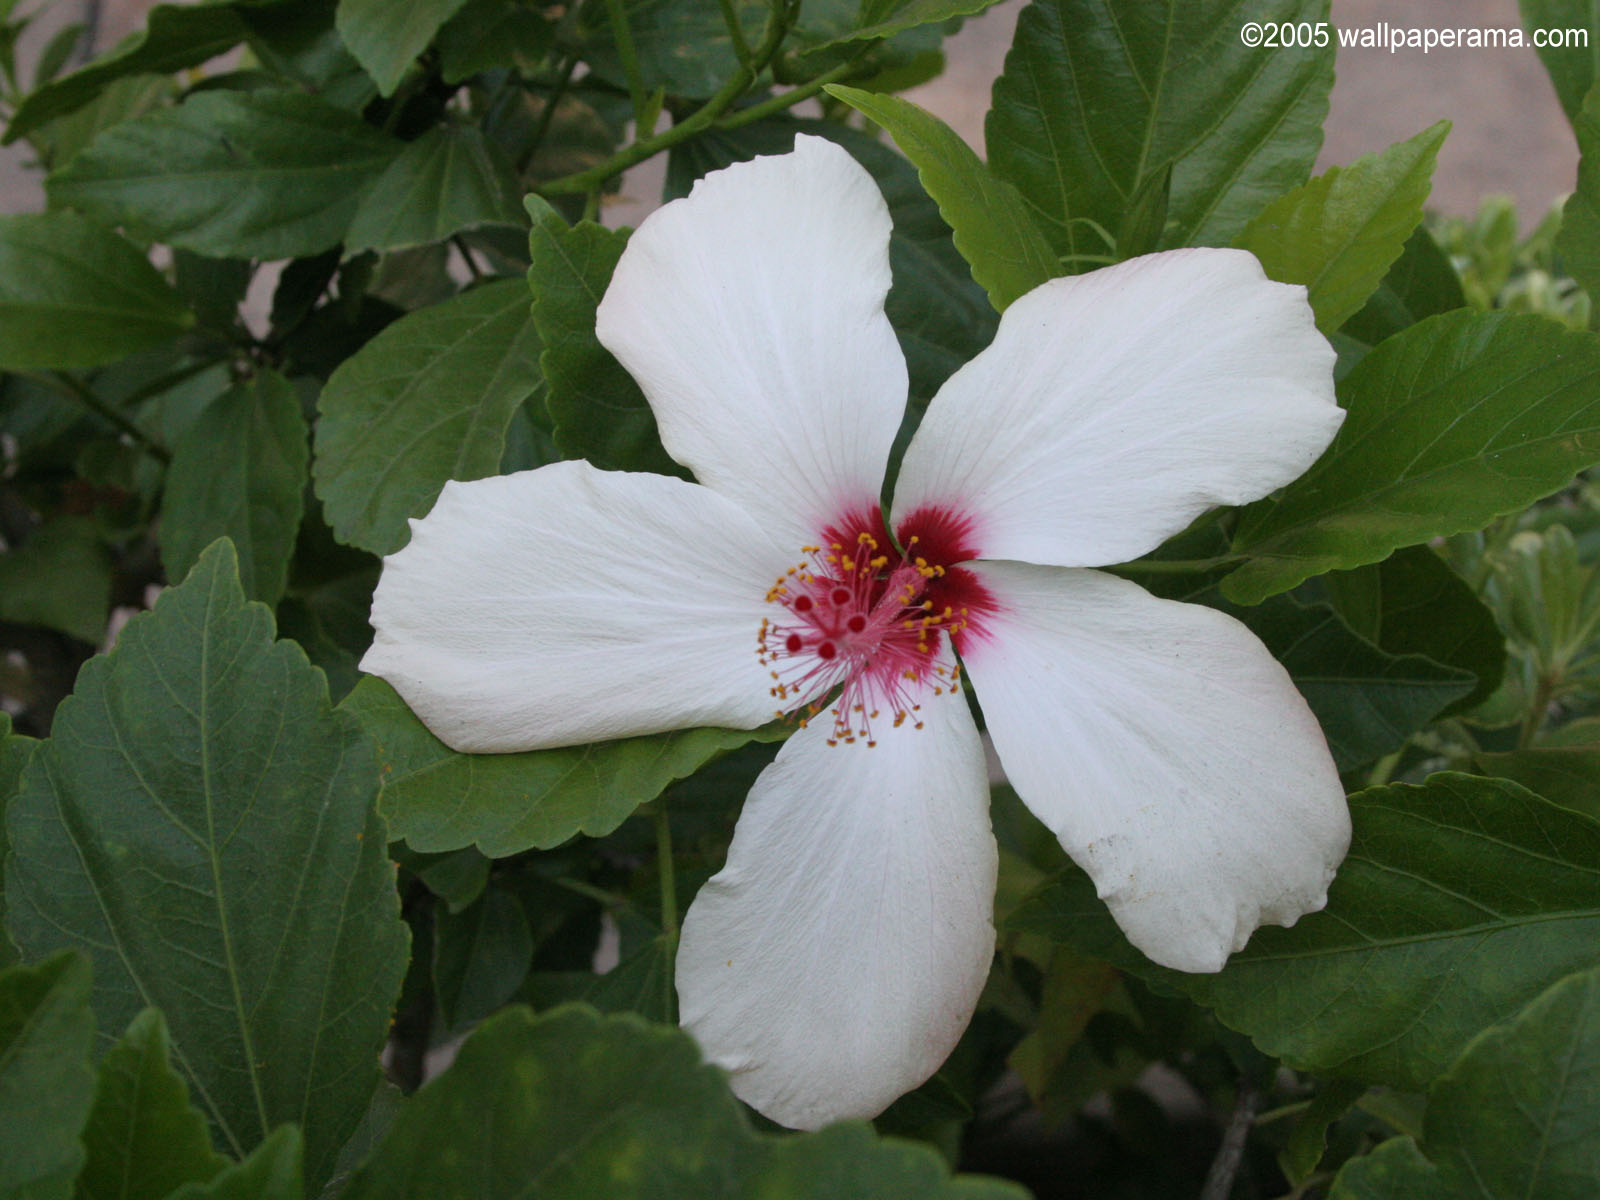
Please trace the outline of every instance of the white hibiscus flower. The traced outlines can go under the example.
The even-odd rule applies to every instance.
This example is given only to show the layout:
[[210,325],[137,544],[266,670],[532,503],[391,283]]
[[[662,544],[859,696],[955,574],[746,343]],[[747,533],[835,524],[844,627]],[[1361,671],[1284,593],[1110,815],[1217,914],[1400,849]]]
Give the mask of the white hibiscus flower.
[[1094,567],[1137,558],[1211,507],[1255,500],[1304,472],[1339,428],[1328,345],[1316,332],[1303,289],[1269,282],[1246,252],[1203,249],[1161,253],[1041,286],[1008,308],[993,344],[939,390],[906,453],[887,522],[878,508],[885,469],[907,398],[906,366],[887,318],[889,213],[870,176],[835,144],[801,136],[792,152],[719,170],[647,219],[631,239],[598,312],[598,336],[643,387],[667,450],[699,483],[562,462],[521,474],[448,485],[405,549],[387,559],[372,611],[377,638],[362,667],[389,680],[438,737],[462,752],[521,751],[705,725],[753,728],[785,710],[802,721],[747,798],[725,866],[687,911],[675,970],[683,1021],[742,1098],[775,1120],[801,1129],[874,1114],[936,1071],[968,1023],[991,964],[996,861],[982,744],[957,673],[968,675],[1010,782],[1093,880],[1126,935],[1155,961],[1185,971],[1216,971],[1261,923],[1287,924],[1318,907],[1350,837],[1344,795],[1320,729],[1283,669],[1244,626],[1213,609],[1161,600]]

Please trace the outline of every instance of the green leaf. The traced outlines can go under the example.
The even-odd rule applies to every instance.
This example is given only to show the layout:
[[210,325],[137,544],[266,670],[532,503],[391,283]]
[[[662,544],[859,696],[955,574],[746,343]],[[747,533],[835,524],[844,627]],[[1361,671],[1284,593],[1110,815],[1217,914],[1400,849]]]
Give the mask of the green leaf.
[[644,947],[619,962],[609,971],[599,976],[583,995],[583,1002],[604,1013],[634,1012],[648,1020],[663,1023],[672,1023],[676,1017],[672,1003],[676,998],[674,979],[676,939],[660,936],[650,940]]
[[955,245],[970,265],[973,278],[985,289],[996,311],[1003,311],[1012,301],[1059,273],[1057,259],[1018,191],[1007,182],[995,176],[957,134],[934,115],[902,98],[831,84],[825,89],[885,128],[917,169],[922,183],[953,232]]
[[66,944],[83,947],[96,963],[95,1006],[102,1030],[121,1028],[145,1006],[160,1007],[171,1023],[176,1060],[225,1147],[241,1156],[283,1121],[304,1123],[310,1180],[320,1183],[371,1094],[390,1010],[406,961],[406,936],[374,801],[379,776],[369,740],[352,719],[329,708],[325,683],[294,643],[274,642],[270,611],[243,598],[231,545],[223,540],[204,553],[188,578],[124,628],[114,652],[88,662],[25,773],[23,791],[10,806],[6,889],[14,938],[28,956]]
[[1331,608],[1323,605],[1303,606],[1288,597],[1276,597],[1250,610],[1216,605],[1248,625],[1287,670],[1320,723],[1339,770],[1347,770],[1369,762],[1403,745],[1407,737],[1475,687],[1473,674],[1442,665],[1418,654],[1391,655],[1354,633]]
[[1561,980],[1506,1023],[1491,1029],[1473,1043],[1431,1090],[1420,1146],[1406,1138],[1392,1151],[1388,1142],[1372,1157],[1352,1159],[1339,1173],[1332,1192],[1333,1200],[1376,1200],[1467,1196],[1484,1200],[1590,1200],[1600,1188],[1600,1103],[1600,969],[1592,969]]
[[889,250],[893,283],[884,306],[906,356],[913,405],[926,405],[948,376],[991,343],[997,322],[996,314],[972,279],[935,204],[919,183],[915,169],[904,157],[871,136],[835,122],[806,120],[769,120],[731,130],[711,130],[675,147],[669,160],[667,190],[669,198],[687,195],[693,181],[710,171],[758,156],[791,151],[795,135],[802,132],[826,137],[845,147],[872,175],[884,195],[893,223]]
[[85,67],[30,93],[18,107],[2,139],[6,145],[29,133],[46,122],[70,113],[96,98],[109,83],[137,74],[166,75],[204,62],[231,49],[246,38],[249,29],[236,11],[243,5],[212,3],[159,5],[149,11],[145,27],[128,36],[110,52]]
[[1345,323],[1341,331],[1371,347],[1427,317],[1466,306],[1466,301],[1459,277],[1450,261],[1424,226],[1419,226],[1407,241],[1401,255],[1362,309]]
[[1501,753],[1480,753],[1474,756],[1474,765],[1485,774],[1512,780],[1551,801],[1600,820],[1600,745],[1545,745]]
[[367,187],[399,153],[402,145],[350,113],[303,92],[270,90],[257,92],[211,91],[194,93],[178,108],[157,110],[109,129],[45,182],[52,207],[71,206],[108,225],[122,225],[137,235],[216,257],[285,258],[312,255],[342,241]]
[[168,76],[141,74],[117,79],[107,85],[93,100],[65,116],[57,118],[29,139],[41,148],[41,161],[53,165],[64,164],[105,130],[147,112],[169,96],[173,88],[173,80]]
[[1011,924],[1016,928],[1045,934],[1212,1008],[1223,1023],[1248,1035],[1261,1049],[1294,1069],[1423,1091],[1486,1027],[1507,1018],[1564,975],[1590,965],[1600,926],[1600,823],[1550,803],[1508,781],[1439,773],[1420,786],[1399,784],[1368,789],[1349,798],[1354,832],[1350,852],[1330,887],[1327,909],[1303,917],[1292,929],[1264,928],[1217,975],[1188,975],[1154,966],[1125,942],[1086,875],[1074,868],[1055,878],[1020,907]]
[[0,1195],[12,1200],[67,1200],[85,1154],[79,1135],[94,1103],[94,1075],[89,1063],[95,1025],[90,1006],[91,974],[88,962],[80,955],[64,952],[36,965],[11,967],[0,973]]
[[977,15],[993,5],[998,0],[863,0],[858,27],[839,37],[809,49],[821,49],[827,46],[869,39],[887,38],[914,27]]
[[[0,865],[4,862],[8,846],[5,828],[5,809],[19,790],[21,776],[37,743],[34,739],[12,733],[10,714],[0,710]],[[4,927],[5,909],[3,889],[0,889],[0,969],[17,961],[18,955]]]
[[1400,549],[1381,563],[1327,575],[1322,581],[1337,611],[1361,635],[1390,655],[1422,655],[1438,664],[1472,672],[1478,680],[1472,691],[1443,709],[1444,716],[1476,707],[1499,687],[1506,663],[1505,639],[1489,610],[1460,576],[1429,548],[1417,546]]
[[525,202],[532,221],[528,282],[533,294],[533,322],[544,347],[539,361],[549,388],[547,400],[557,447],[568,457],[583,457],[604,469],[644,471],[681,475],[685,472],[662,450],[654,418],[639,386],[595,336],[595,313],[627,240],[627,231],[608,229],[587,220],[571,228],[543,198],[531,194]]
[[71,213],[0,216],[0,370],[98,366],[171,340],[193,325],[194,317],[144,255],[118,235]]
[[239,575],[247,597],[273,604],[282,596],[302,512],[309,457],[308,432],[295,387],[274,371],[264,370],[225,392],[203,412],[174,448],[163,497],[161,535],[163,559],[169,579],[183,579],[209,544],[226,535],[240,550]]
[[495,281],[399,319],[339,366],[320,395],[316,434],[315,485],[330,524],[340,540],[383,555],[399,549],[409,540],[408,518],[426,515],[446,481],[478,479],[498,472],[508,426],[517,407],[539,393],[539,337],[530,316],[526,288],[520,280]]
[[1314,1172],[1326,1151],[1328,1127],[1341,1118],[1367,1090],[1363,1084],[1347,1081],[1332,1081],[1322,1088],[1296,1123],[1278,1157],[1280,1167],[1291,1184],[1299,1188]]
[[57,629],[91,645],[98,645],[106,635],[112,580],[112,563],[91,516],[59,516],[36,529],[18,549],[0,552],[0,620]]
[[204,1117],[191,1105],[187,1085],[171,1065],[169,1033],[161,1011],[150,1008],[137,1015],[122,1039],[100,1061],[94,1106],[83,1134],[88,1159],[77,1181],[76,1200],[161,1200],[183,1184],[212,1180],[228,1163],[212,1149]]
[[303,1139],[299,1130],[291,1125],[277,1127],[244,1161],[229,1167],[206,1183],[189,1183],[172,1193],[166,1200],[302,1200],[305,1194],[302,1177]]
[[529,969],[534,947],[532,934],[521,903],[507,891],[491,885],[477,901],[460,914],[443,911],[436,912],[434,929],[433,980],[445,1029],[452,1030],[472,1025],[491,1014],[514,997]]
[[1554,86],[1562,107],[1575,126],[1585,98],[1600,71],[1600,14],[1594,0],[1519,0],[1523,24],[1528,31],[1581,29],[1587,31],[1587,40],[1577,45],[1535,47]]
[[473,845],[492,858],[501,858],[533,848],[549,849],[580,833],[596,838],[611,833],[641,804],[656,797],[669,784],[692,773],[718,754],[753,741],[780,741],[790,730],[780,724],[753,731],[703,728],[548,750],[511,754],[473,755],[454,752],[433,736],[385,681],[367,676],[340,707],[357,718],[377,742],[384,778],[382,805],[391,836],[422,852],[442,852]]
[[1278,495],[1243,510],[1233,549],[1251,558],[1222,583],[1225,596],[1251,604],[1322,572],[1377,562],[1399,547],[1481,527],[1495,516],[1520,509],[1568,483],[1576,471],[1600,459],[1600,341],[1539,316],[1460,312],[1429,319],[1371,351],[1339,385],[1339,399],[1348,416],[1329,448],[1312,468]]
[[[708,98],[717,92],[740,68],[719,0],[622,0],[645,93],[661,88],[669,95],[686,98]],[[616,46],[607,10],[602,4],[590,7],[593,27],[584,31],[587,37],[584,58],[595,77],[618,87],[628,87],[628,79]],[[753,0],[734,0],[733,6],[739,17],[748,44],[758,44],[769,7]]]
[[[1580,155],[1576,188],[1565,204],[1555,246],[1565,268],[1593,297],[1600,297],[1600,88],[1593,88],[1572,117]],[[1600,30],[1595,39],[1600,43]]]
[[522,188],[512,164],[501,150],[474,126],[451,124],[431,129],[405,147],[364,195],[345,239],[347,254],[366,249],[391,250],[439,242],[460,231],[490,224],[525,225],[521,202]]
[[[1333,29],[1326,48],[1248,49],[1239,38],[1244,10],[1231,0],[1039,0],[1023,11],[985,124],[989,161],[996,175],[1018,187],[1054,248],[1072,271],[1086,268],[1073,257],[1111,252],[1090,221],[1115,235],[1148,180],[1172,169],[1165,245],[1229,245],[1268,201],[1305,181],[1319,151],[1334,65]],[[1266,0],[1248,7],[1249,19],[1263,24],[1327,22],[1328,0]]]
[[476,73],[499,67],[513,66],[524,71],[532,71],[549,48],[554,36],[554,28],[541,11],[529,6],[504,0],[468,0],[458,13],[440,30],[437,42],[441,75],[447,84],[459,83]]
[[1251,221],[1235,244],[1254,253],[1271,279],[1306,286],[1318,328],[1326,334],[1340,328],[1373,294],[1421,220],[1436,157],[1451,126],[1444,120],[1410,139],[1344,167],[1336,167],[1278,198]]
[[407,0],[403,4],[389,0],[339,0],[336,16],[337,29],[349,51],[378,85],[380,96],[392,95],[412,61],[430,44],[442,25],[461,8],[466,0]]
[[[718,1069],[702,1063],[691,1037],[677,1028],[647,1024],[632,1016],[603,1017],[583,1007],[566,1006],[535,1018],[526,1008],[512,1008],[488,1020],[465,1042],[454,1066],[411,1100],[372,1159],[356,1175],[342,1200],[405,1200],[448,1196],[460,1200],[499,1200],[536,1194],[543,1200],[698,1199],[709,1196],[769,1197],[799,1200],[869,1195],[875,1200],[1024,1200],[1017,1184],[951,1177],[932,1147],[881,1140],[864,1124],[842,1124],[820,1134],[773,1137],[753,1133]],[[495,1096],[494,1121],[484,1120],[484,1096]]]

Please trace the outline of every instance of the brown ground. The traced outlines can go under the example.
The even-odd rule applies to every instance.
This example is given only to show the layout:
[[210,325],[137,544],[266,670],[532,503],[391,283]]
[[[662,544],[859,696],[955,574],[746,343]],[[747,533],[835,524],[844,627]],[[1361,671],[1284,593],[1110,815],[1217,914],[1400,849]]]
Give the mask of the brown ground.
[[[1515,197],[1525,225],[1530,225],[1573,184],[1577,157],[1575,143],[1542,67],[1531,49],[1402,51],[1352,49],[1340,52],[1322,163],[1342,163],[1411,135],[1443,116],[1454,120],[1454,130],[1441,155],[1432,206],[1443,212],[1470,213],[1485,194],[1505,193]],[[1004,0],[947,43],[949,67],[942,77],[910,95],[943,116],[980,148],[990,82],[1000,68],[1022,0]],[[1347,28],[1386,22],[1393,26],[1436,27],[1513,26],[1519,23],[1516,0],[1333,0],[1333,22]],[[30,211],[41,205],[37,182],[24,168],[26,150],[13,147],[0,151],[0,212]],[[155,0],[103,0],[98,21],[97,46],[107,47],[138,25]],[[42,25],[83,18],[87,0],[58,0]],[[627,191],[644,201],[652,189],[648,178],[633,181]],[[617,211],[616,218],[633,219],[639,208]]]

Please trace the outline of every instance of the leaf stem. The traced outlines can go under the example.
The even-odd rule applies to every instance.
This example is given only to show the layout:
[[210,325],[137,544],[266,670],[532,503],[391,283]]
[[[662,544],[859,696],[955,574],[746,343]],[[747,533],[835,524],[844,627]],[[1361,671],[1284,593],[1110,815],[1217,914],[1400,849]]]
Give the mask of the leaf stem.
[[665,973],[664,990],[665,1010],[675,1023],[677,1018],[674,972],[669,966],[675,963],[679,936],[679,922],[675,880],[675,867],[668,808],[663,797],[656,802],[654,818],[656,836],[660,895],[661,921],[666,947],[669,970]]
[[774,5],[759,46],[753,51],[751,61],[742,65],[717,93],[696,111],[660,134],[639,138],[604,162],[592,168],[549,181],[535,190],[546,195],[584,193],[598,187],[616,175],[666,149],[685,141],[708,128],[744,94],[776,54],[787,33],[792,15],[792,3]]
[[1534,697],[1524,718],[1519,734],[1518,750],[1530,749],[1536,736],[1543,726],[1553,695],[1557,680],[1547,673],[1541,672],[1536,683]]
[[715,122],[717,128],[730,129],[750,124],[781,112],[815,95],[827,85],[849,77],[854,70],[860,55],[806,82],[754,105],[734,111]]
[[728,29],[732,48],[742,67],[749,67],[751,60],[751,51],[736,11],[736,0],[719,0],[724,21]]
[[76,401],[126,434],[146,452],[164,463],[171,462],[171,452],[124,414],[99,397],[79,380],[61,370],[44,373],[22,371],[17,373]]
[[570,84],[579,60],[577,55],[569,54],[564,60],[554,86],[547,97],[528,145],[518,165],[519,176],[527,171],[550,128],[555,114]]
[[624,0],[605,0],[605,5],[613,36],[626,79],[637,130],[641,136],[647,136],[650,131],[645,128],[646,109],[648,101],[634,43],[631,34]]
[[1157,574],[1176,574],[1199,573],[1243,561],[1242,555],[1222,555],[1203,559],[1139,560],[1116,565],[1115,570],[1123,572]]

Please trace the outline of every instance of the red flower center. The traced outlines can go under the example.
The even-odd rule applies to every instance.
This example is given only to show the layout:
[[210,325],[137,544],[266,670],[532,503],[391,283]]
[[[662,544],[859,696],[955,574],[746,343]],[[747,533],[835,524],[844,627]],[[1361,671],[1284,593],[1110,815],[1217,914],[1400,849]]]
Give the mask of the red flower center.
[[994,608],[993,598],[971,572],[946,564],[970,560],[970,523],[942,509],[920,509],[900,524],[902,552],[895,550],[876,507],[869,513],[848,517],[826,530],[824,545],[803,547],[804,558],[776,581],[766,598],[783,611],[761,622],[758,651],[773,680],[772,694],[780,703],[779,715],[797,714],[803,727],[837,688],[831,743],[864,741],[874,746],[873,721],[890,720],[896,729],[909,720],[919,729],[920,701],[931,686],[935,695],[958,686],[959,666],[940,662],[941,639],[947,635],[958,651],[964,639],[982,633],[974,623]]

